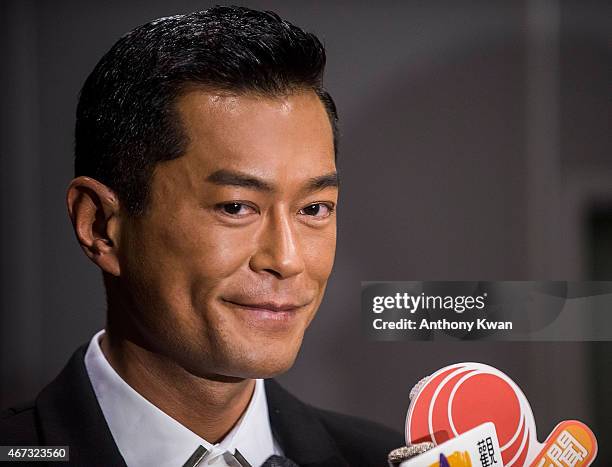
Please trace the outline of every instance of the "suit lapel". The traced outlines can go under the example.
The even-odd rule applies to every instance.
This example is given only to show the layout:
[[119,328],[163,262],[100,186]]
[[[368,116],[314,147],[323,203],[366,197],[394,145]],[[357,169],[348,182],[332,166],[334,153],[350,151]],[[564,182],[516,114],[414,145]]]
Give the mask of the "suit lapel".
[[348,466],[347,461],[342,457],[329,433],[315,415],[312,409],[285,390],[274,379],[267,379],[265,385],[270,422],[274,435],[284,451],[284,455],[301,466],[316,467],[337,467]]
[[36,400],[37,419],[42,443],[46,445],[69,445],[70,465],[87,467],[108,466],[126,467],[126,465],[113,439],[91,385],[84,363],[84,355],[88,344],[82,346],[75,352],[66,366],[54,381],[49,384],[39,395]]
[[[41,444],[48,445],[68,445],[70,449],[70,465],[86,467],[127,467],[107,425],[90,382],[84,363],[86,343],[76,351],[60,374],[41,392],[36,400],[37,422],[40,430]],[[271,426],[275,436],[283,449],[285,456],[304,467],[339,467],[349,466],[338,450],[332,438],[310,407],[300,401],[284,389],[274,380],[265,380],[266,393]]]

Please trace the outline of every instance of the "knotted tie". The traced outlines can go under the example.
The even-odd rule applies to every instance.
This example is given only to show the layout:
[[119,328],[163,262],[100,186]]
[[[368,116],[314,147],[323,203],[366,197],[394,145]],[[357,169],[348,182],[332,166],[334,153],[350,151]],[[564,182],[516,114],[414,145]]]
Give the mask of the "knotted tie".
[[262,467],[300,467],[296,463],[289,459],[281,456],[275,455],[271,455],[262,465]]
[[[210,451],[201,446],[199,446],[185,463],[182,467],[201,467],[205,466],[224,467],[252,467],[236,448],[234,455],[227,451],[218,451],[214,449]],[[291,460],[281,456],[276,455],[272,455],[263,463],[261,467],[300,467],[296,463]]]

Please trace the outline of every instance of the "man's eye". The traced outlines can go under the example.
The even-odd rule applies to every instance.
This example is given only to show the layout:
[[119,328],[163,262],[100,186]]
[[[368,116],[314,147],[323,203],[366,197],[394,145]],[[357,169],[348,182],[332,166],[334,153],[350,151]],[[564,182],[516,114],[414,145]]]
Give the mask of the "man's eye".
[[308,216],[319,218],[325,218],[330,216],[333,211],[333,206],[323,203],[316,203],[305,207],[299,211],[299,213]]
[[219,205],[218,208],[222,213],[233,216],[242,216],[247,215],[255,211],[253,207],[243,203],[235,202],[230,203],[224,203]]

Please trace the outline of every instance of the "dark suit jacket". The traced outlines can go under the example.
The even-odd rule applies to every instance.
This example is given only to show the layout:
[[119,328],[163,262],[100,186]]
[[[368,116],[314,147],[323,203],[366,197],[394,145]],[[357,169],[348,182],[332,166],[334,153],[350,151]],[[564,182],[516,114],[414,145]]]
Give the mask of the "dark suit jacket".
[[[73,355],[67,365],[53,382],[43,389],[34,402],[9,409],[0,415],[0,445],[26,445],[69,446],[70,463],[51,464],[59,466],[71,465],[85,467],[125,467],[125,463],[113,439],[96,398],[84,365],[84,356],[87,346],[83,345]],[[265,381],[269,415],[272,429],[286,456],[301,466],[317,467],[348,466],[387,466],[386,457],[389,451],[404,444],[402,435],[380,425],[360,419],[315,408],[300,401],[284,389],[274,379]]]

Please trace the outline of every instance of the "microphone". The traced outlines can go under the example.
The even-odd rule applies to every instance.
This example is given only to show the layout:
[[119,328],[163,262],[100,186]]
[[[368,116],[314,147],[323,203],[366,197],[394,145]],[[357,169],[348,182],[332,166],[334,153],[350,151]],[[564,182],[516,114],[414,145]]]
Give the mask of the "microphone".
[[388,454],[388,462],[390,467],[395,467],[401,464],[405,461],[411,459],[424,453],[434,448],[436,446],[430,442],[424,442],[416,444],[402,447],[395,449]]
[[399,467],[470,467],[474,466],[483,467],[502,466],[501,459],[501,453],[494,424],[489,422],[465,432],[454,438],[439,445],[425,453],[399,464]]
[[559,423],[543,443],[538,442],[533,412],[523,392],[510,378],[498,369],[479,363],[458,363],[441,369],[419,382],[411,392],[405,432],[407,448],[425,442],[433,443],[436,447],[399,462],[401,467],[422,466],[451,466],[472,465],[485,467],[496,466],[535,467],[555,465],[589,466],[597,455],[597,441],[591,430],[584,423],[574,420],[567,420]]

